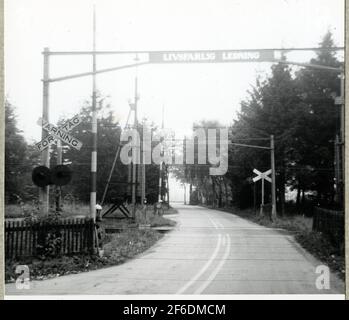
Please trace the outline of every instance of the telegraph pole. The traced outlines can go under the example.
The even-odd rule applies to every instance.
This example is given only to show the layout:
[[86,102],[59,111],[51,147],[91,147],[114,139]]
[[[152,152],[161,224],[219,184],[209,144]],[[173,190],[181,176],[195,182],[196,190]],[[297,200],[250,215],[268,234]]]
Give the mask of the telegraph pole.
[[340,75],[340,90],[341,108],[340,115],[341,113],[340,126],[340,145],[341,155],[340,159],[341,164],[340,169],[341,167],[340,174],[340,179],[339,186],[340,184],[339,192],[340,192],[339,196],[340,202],[343,208],[344,208],[344,190],[345,168],[345,116],[345,75],[343,71],[342,71]]
[[[163,178],[163,163],[161,160],[159,167],[159,191],[158,202],[160,203],[162,199],[163,200],[162,196]],[[162,106],[162,121],[161,128],[164,129],[164,106]],[[163,149],[161,151],[163,154]]]
[[[43,70],[43,104],[42,119],[49,122],[49,59],[50,55],[49,52],[49,48],[45,47],[43,53],[44,57]],[[49,186],[46,186],[39,189],[39,199],[41,210],[41,215],[47,215],[49,211]],[[41,165],[45,166],[49,168],[50,166],[50,146],[48,148],[42,151],[41,158]],[[41,136],[43,140],[47,135],[44,129],[43,128]]]
[[342,187],[341,168],[341,145],[339,136],[337,133],[334,144],[335,150],[335,170],[336,190],[336,194],[335,200],[337,203],[341,203],[342,199],[341,194],[342,196]]
[[[136,194],[137,174],[137,165],[135,162],[137,158],[138,160],[138,152],[139,152],[137,144],[138,142],[133,141],[133,143],[136,143],[136,146],[132,149],[137,153],[133,155],[132,168],[133,168],[132,173],[132,197],[133,213],[133,217],[135,217],[136,205]],[[135,82],[135,87],[134,108],[134,127],[137,131],[138,133],[138,123],[137,108],[138,94],[138,90],[137,85],[138,87],[138,80],[136,75]]]
[[[61,210],[61,186],[56,186],[55,188],[56,196],[55,194],[56,200],[56,212],[62,211]],[[61,165],[62,163],[62,144],[60,139],[58,139],[57,142],[57,162],[56,160],[57,165]]]
[[147,131],[146,124],[147,126],[146,121],[143,121],[143,132],[142,141],[140,145],[142,146],[142,151],[141,153],[142,157],[141,162],[142,160],[141,169],[141,205],[144,206],[146,197],[145,196],[146,181],[145,162],[145,154],[144,141],[146,138],[144,135],[146,129]]
[[271,135],[270,138],[270,142],[271,160],[272,180],[272,210],[271,214],[272,220],[275,220],[277,218],[276,207],[276,180],[275,175],[276,177],[275,170],[275,158],[274,135]]
[[93,8],[93,44],[92,65],[93,69],[92,80],[92,131],[91,129],[92,135],[92,142],[91,165],[91,181],[90,202],[90,214],[95,222],[96,216],[96,187],[97,165],[97,121],[96,98],[96,18],[95,5]]

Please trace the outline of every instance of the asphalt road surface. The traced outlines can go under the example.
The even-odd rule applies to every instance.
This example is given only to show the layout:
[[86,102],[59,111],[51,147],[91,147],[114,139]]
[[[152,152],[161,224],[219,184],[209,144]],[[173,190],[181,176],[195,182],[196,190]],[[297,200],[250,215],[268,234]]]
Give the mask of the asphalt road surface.
[[175,230],[168,232],[163,239],[141,255],[121,265],[84,273],[64,276],[48,280],[31,282],[29,290],[17,290],[14,284],[6,285],[6,295],[22,294],[26,295],[97,294],[235,294],[327,294],[331,293],[344,294],[344,283],[333,274],[330,275],[330,289],[319,290],[316,285],[316,281],[320,274],[316,273],[316,269],[321,263],[299,246],[287,232],[263,227],[229,213],[193,206],[176,205],[180,213],[170,217],[178,222]]

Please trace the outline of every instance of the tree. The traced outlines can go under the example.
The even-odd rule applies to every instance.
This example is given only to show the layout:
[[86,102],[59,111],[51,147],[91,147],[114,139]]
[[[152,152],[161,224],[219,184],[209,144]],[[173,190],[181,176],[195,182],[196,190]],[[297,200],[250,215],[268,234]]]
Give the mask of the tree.
[[[194,163],[186,163],[182,166],[177,166],[172,169],[174,175],[179,181],[190,184],[190,203],[193,204],[199,203],[203,204],[207,204],[215,206],[216,204],[220,207],[227,204],[229,196],[229,190],[227,187],[227,179],[223,176],[214,176],[209,174],[209,170],[210,166],[207,161],[208,157],[207,138],[208,140],[208,129],[218,129],[222,127],[217,121],[212,121],[202,120],[193,124],[193,139],[195,129],[203,129],[205,139],[206,153],[206,164],[199,164],[199,141],[198,137],[194,139]],[[219,132],[217,132],[217,137],[216,146],[219,147],[218,141],[219,137]],[[186,153],[188,150],[184,149],[184,158],[186,158]],[[201,140],[200,143],[204,143]]]
[[[264,81],[257,79],[256,84],[249,92],[249,96],[241,104],[241,110],[236,121],[232,125],[230,138],[237,143],[241,139],[247,144],[255,144],[264,142],[253,139],[267,139],[272,133],[275,137],[275,148],[278,203],[279,211],[284,212],[285,198],[285,187],[289,186],[298,190],[297,201],[298,205],[302,194],[304,199],[305,191],[316,191],[318,203],[329,205],[333,200],[334,189],[333,184],[334,172],[333,168],[334,154],[333,140],[338,129],[338,114],[332,96],[339,93],[339,80],[336,73],[329,71],[310,68],[303,69],[293,75],[291,68],[282,64],[277,64],[272,67],[271,75]],[[236,203],[244,206],[252,204],[252,189],[246,178],[251,176],[251,169],[256,168],[263,171],[270,168],[269,154],[263,151],[232,146],[229,151],[230,161],[228,176],[230,180],[234,199]],[[341,66],[331,51],[320,50],[317,55],[310,63],[336,67]],[[333,47],[331,34],[327,33],[320,44],[324,48]]]
[[18,128],[17,119],[15,112],[15,107],[6,98],[5,103],[5,197],[6,203],[13,203],[20,199],[25,200],[31,199],[36,189],[32,187],[31,178],[31,170],[34,163],[37,163],[38,154],[34,152],[30,149],[23,136]]
[[[329,71],[310,68],[306,68],[299,71],[296,76],[297,84],[302,94],[304,104],[308,109],[307,117],[304,120],[304,125],[300,128],[299,140],[300,148],[298,148],[300,154],[299,161],[300,166],[308,169],[302,172],[298,179],[300,188],[305,189],[316,190],[317,202],[323,205],[333,204],[334,196],[333,180],[334,176],[333,164],[334,162],[334,144],[335,136],[339,131],[339,123],[340,111],[339,107],[334,104],[333,95],[339,95],[340,87],[340,81],[337,73]],[[335,55],[332,51],[322,50],[317,53],[317,57],[311,60],[312,64],[322,65],[340,68],[342,64],[337,60]],[[329,31],[323,38],[320,44],[320,48],[329,48],[334,46],[332,36]]]
[[[284,211],[285,195],[285,186],[288,176],[288,168],[294,160],[288,151],[292,148],[292,141],[295,125],[303,113],[294,79],[292,79],[290,67],[281,64],[273,65],[271,76],[261,83],[258,79],[255,87],[249,93],[249,98],[241,103],[241,111],[238,116],[238,120],[233,124],[231,140],[238,142],[241,138],[247,144],[257,144],[263,142],[264,146],[268,146],[268,140],[271,134],[275,136],[275,156],[277,176],[277,186],[279,205],[282,213]],[[244,196],[240,192],[248,189],[245,185],[249,182],[245,179],[252,175],[253,168],[263,171],[270,169],[270,152],[256,149],[237,147],[231,146],[231,157],[230,177],[235,183],[239,181],[241,189],[237,186],[232,187],[235,192],[235,198],[244,200]],[[253,188],[249,188],[249,195]]]

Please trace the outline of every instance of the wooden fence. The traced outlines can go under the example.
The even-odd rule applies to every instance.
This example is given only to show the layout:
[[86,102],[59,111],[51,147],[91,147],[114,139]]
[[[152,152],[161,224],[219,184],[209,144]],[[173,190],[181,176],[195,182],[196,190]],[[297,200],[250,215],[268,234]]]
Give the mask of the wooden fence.
[[95,231],[93,219],[83,219],[63,219],[59,222],[51,223],[45,222],[31,223],[23,221],[5,221],[5,255],[6,259],[12,259],[22,257],[35,257],[49,252],[49,249],[55,255],[83,253],[92,253],[94,248],[94,233]]
[[333,244],[340,247],[344,245],[344,211],[337,211],[316,207],[314,208],[313,225],[313,230],[322,232],[322,233],[326,234]]

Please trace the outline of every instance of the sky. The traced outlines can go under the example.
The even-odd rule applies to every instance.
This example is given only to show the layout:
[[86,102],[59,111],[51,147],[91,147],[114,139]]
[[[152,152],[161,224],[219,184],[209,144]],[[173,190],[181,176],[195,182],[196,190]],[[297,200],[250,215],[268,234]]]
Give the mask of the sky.
[[[97,50],[183,50],[303,47],[316,47],[328,29],[332,31],[337,45],[344,46],[344,2],[340,0],[269,0],[263,1],[239,0],[178,0],[174,1],[162,0],[95,1],[85,0],[5,0],[5,92],[8,98],[17,108],[19,125],[28,141],[40,139],[41,129],[36,123],[42,112],[42,88],[43,58],[41,53],[44,47],[59,51],[92,50],[92,6],[96,4],[97,34]],[[241,100],[245,98],[249,89],[255,82],[256,77],[266,75],[270,70],[271,63],[208,63],[204,64],[153,64],[104,74],[97,76],[97,89],[108,98],[104,101],[111,104],[117,120],[124,121],[129,109],[128,102],[134,96],[134,77],[137,72],[139,79],[139,117],[144,116],[156,123],[161,124],[161,110],[164,105],[165,126],[179,132],[188,130],[193,122],[203,119],[215,119],[227,126],[236,115]],[[50,84],[50,122],[55,123],[60,117],[67,118],[77,113],[83,102],[91,96],[92,77],[84,77]],[[50,69],[51,77],[91,71],[91,58],[86,56],[60,57],[51,58]],[[134,61],[135,56],[128,55],[123,58],[119,56],[98,56],[97,68],[111,67]],[[312,53],[303,53],[297,56],[297,61],[307,61]]]
[[[336,45],[344,46],[344,0],[174,0],[129,0],[125,1],[93,0],[5,0],[5,93],[10,102],[16,106],[19,126],[28,142],[40,140],[41,130],[36,123],[42,112],[42,100],[43,48],[48,47],[53,51],[67,51],[92,50],[92,8],[95,3],[97,24],[96,41],[97,50],[157,50],[252,49],[298,47],[316,47],[327,30],[332,31]],[[134,97],[134,78],[137,73],[139,80],[139,115],[160,125],[163,106],[165,126],[180,134],[188,132],[194,122],[204,119],[217,120],[223,125],[229,125],[239,111],[240,101],[247,97],[247,92],[255,82],[257,76],[264,76],[270,72],[270,63],[207,63],[203,64],[153,64],[97,75],[97,87],[103,96],[107,96],[105,102],[110,104],[116,120],[124,124],[129,108],[128,102]],[[60,117],[66,119],[75,115],[85,100],[90,98],[92,87],[91,77],[84,77],[50,84],[49,121],[55,124]],[[92,66],[91,57],[84,56],[64,57],[54,56],[50,62],[50,76],[54,77],[90,71]],[[97,69],[116,66],[135,61],[135,56],[97,56]],[[307,62],[314,54],[305,52],[293,55],[292,60]]]

